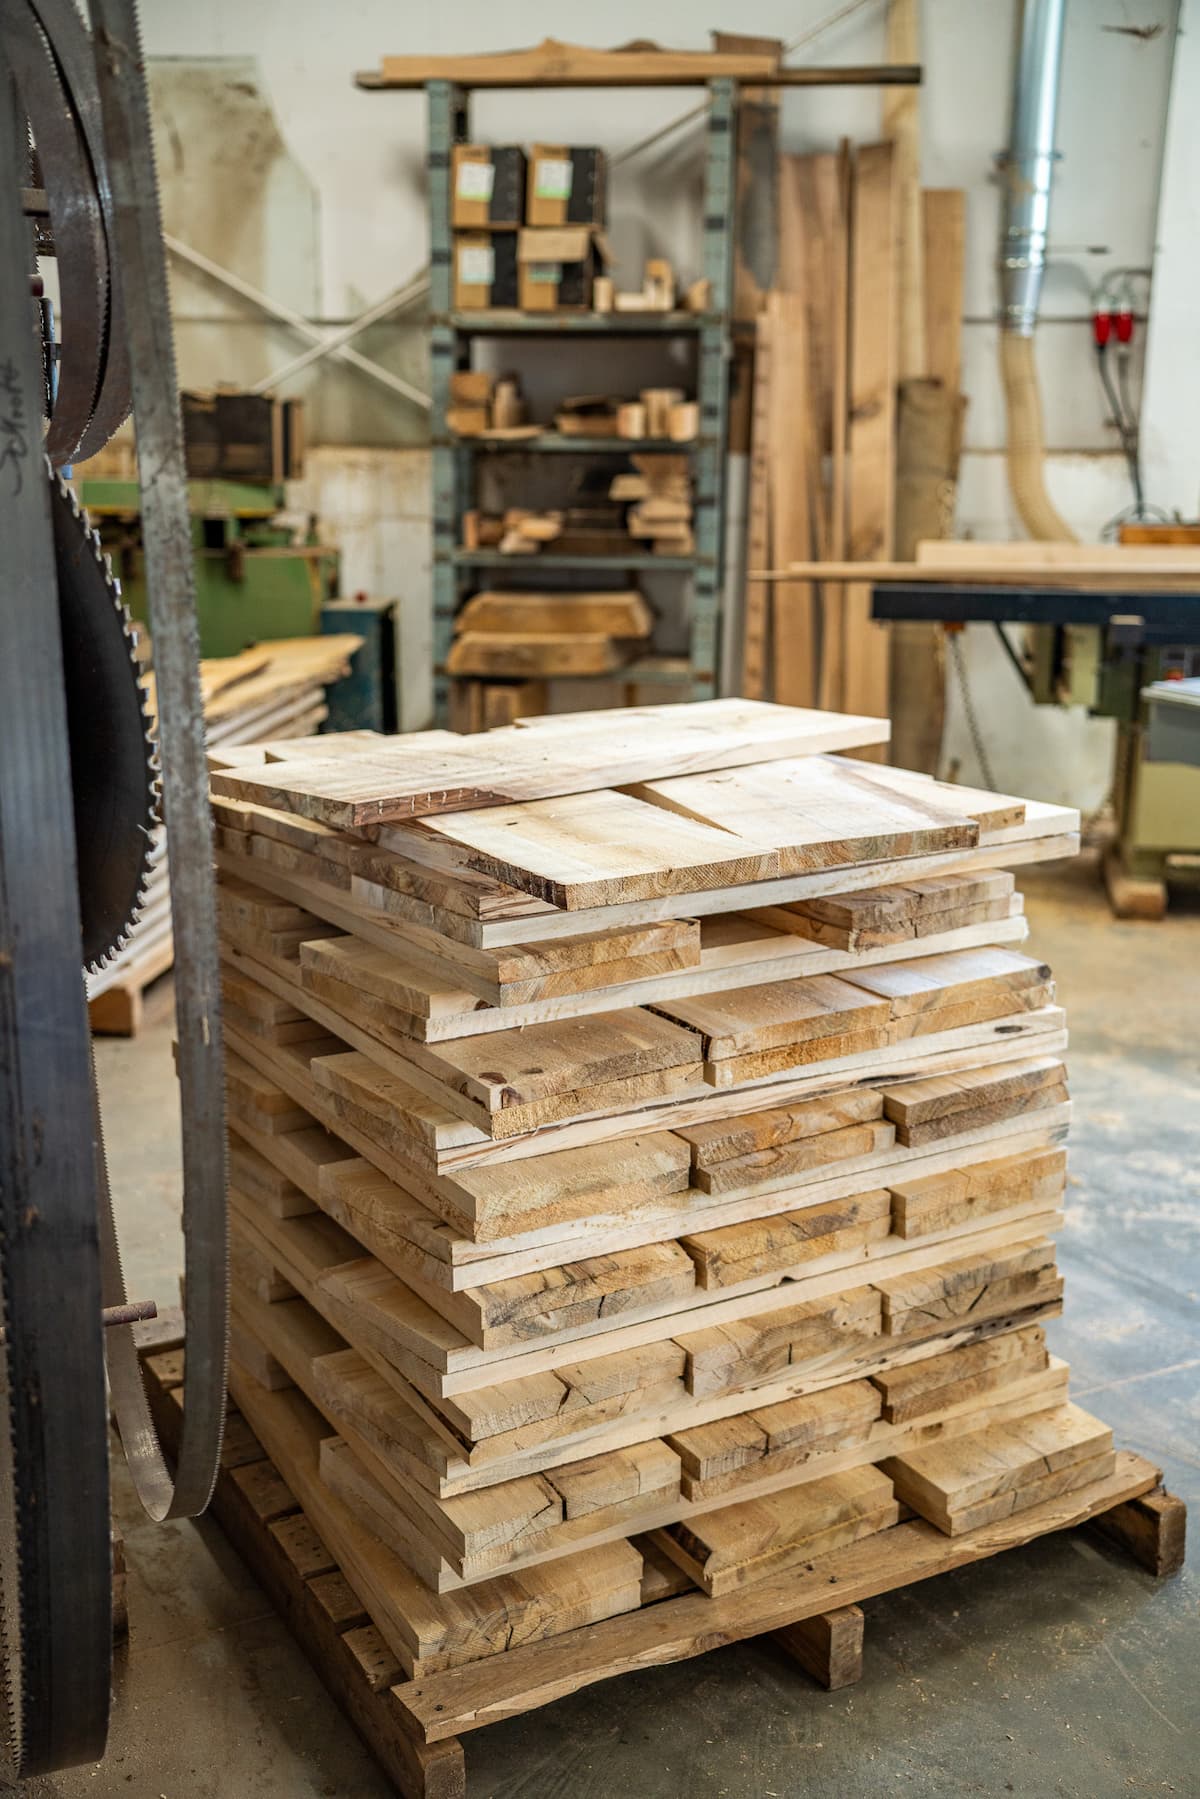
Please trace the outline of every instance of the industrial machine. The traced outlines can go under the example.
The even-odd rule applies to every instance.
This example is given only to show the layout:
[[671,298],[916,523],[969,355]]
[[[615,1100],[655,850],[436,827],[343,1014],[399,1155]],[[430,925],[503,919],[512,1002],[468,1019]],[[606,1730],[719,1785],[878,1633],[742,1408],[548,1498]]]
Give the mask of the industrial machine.
[[[1160,917],[1166,909],[1168,873],[1186,876],[1200,866],[1200,758],[1196,731],[1187,729],[1195,715],[1195,677],[1200,676],[1200,592],[1156,591],[1141,583],[1120,591],[1054,585],[1050,571],[1039,581],[1020,586],[989,584],[986,578],[951,583],[904,580],[877,584],[873,590],[873,617],[882,621],[910,620],[992,624],[1017,673],[1037,703],[1085,705],[1093,715],[1114,718],[1118,727],[1112,796],[1117,835],[1104,863],[1110,902],[1118,916]],[[1029,655],[1021,657],[1003,628],[1006,623],[1028,626]]]
[[[100,1758],[105,1745],[111,1688],[112,1588],[108,1418],[110,1397],[136,1488],[152,1517],[190,1516],[206,1506],[219,1464],[227,1339],[227,1261],[219,971],[189,516],[150,123],[134,0],[91,0],[89,32],[73,0],[0,0],[0,529],[5,551],[0,618],[0,1385],[6,1417],[0,1432],[0,1650],[8,1701],[5,1771],[21,1778]],[[169,834],[183,1136],[187,1354],[182,1445],[171,1477],[149,1420],[130,1320],[154,1308],[128,1303],[117,1249],[91,1054],[83,975],[118,949],[137,913],[159,799]],[[127,616],[107,559],[60,471],[100,449],[133,408],[143,476],[139,505],[157,686],[158,747],[150,742]],[[50,253],[57,259],[59,330],[39,270]]]
[[[223,479],[192,480],[188,484],[187,496],[195,576],[200,651],[203,657],[232,656],[260,642],[315,633],[321,608],[337,594],[338,552],[314,541],[296,542],[292,525],[279,521],[287,500],[280,485]],[[139,490],[136,481],[95,479],[85,475],[79,485],[80,498],[98,528],[102,543],[120,576],[123,594],[134,619],[148,618]]]

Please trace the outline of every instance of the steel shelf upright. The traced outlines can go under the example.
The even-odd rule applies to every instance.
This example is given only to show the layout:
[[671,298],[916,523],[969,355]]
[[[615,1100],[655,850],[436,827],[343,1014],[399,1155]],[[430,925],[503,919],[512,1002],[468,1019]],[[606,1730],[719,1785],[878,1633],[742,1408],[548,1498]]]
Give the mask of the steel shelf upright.
[[[643,570],[690,581],[686,697],[706,699],[716,694],[723,592],[723,546],[726,493],[726,436],[731,337],[730,311],[734,254],[734,171],[738,83],[723,77],[708,82],[701,267],[708,282],[709,309],[701,314],[457,312],[453,309],[453,240],[451,222],[451,165],[453,144],[469,141],[469,88],[443,80],[427,81],[431,277],[432,572],[436,711],[439,724],[446,721],[450,685],[444,671],[459,605],[478,568],[507,566],[564,570]],[[523,560],[468,555],[462,552],[462,515],[473,495],[476,455],[505,453],[500,443],[453,437],[447,424],[452,373],[469,365],[471,340],[481,337],[560,338],[563,334],[655,338],[674,336],[695,341],[699,431],[692,443],[580,446],[577,455],[610,456],[615,449],[685,451],[691,459],[694,491],[694,554],[684,557],[633,555],[628,559],[549,556]],[[549,430],[543,436],[511,446],[522,453],[572,449]]]

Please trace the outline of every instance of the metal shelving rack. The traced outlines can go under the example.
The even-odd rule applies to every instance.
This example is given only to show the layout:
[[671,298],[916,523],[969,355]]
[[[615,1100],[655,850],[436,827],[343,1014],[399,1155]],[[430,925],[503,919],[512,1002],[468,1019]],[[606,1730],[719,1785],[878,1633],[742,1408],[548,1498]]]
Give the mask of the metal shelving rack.
[[[439,723],[447,716],[449,684],[443,670],[452,640],[454,617],[474,570],[489,568],[626,572],[650,571],[691,579],[687,698],[706,699],[716,694],[723,570],[726,426],[730,353],[737,81],[723,77],[708,82],[703,221],[703,274],[710,284],[710,311],[704,314],[527,314],[511,311],[456,312],[452,307],[451,148],[469,140],[469,88],[438,79],[427,82],[431,258],[431,317],[435,699]],[[472,338],[541,335],[651,337],[685,334],[696,338],[700,433],[691,444],[562,438],[553,432],[512,445],[451,437],[446,423],[452,372],[467,366]],[[501,454],[508,450],[592,455],[658,450],[688,451],[693,468],[695,554],[687,557],[634,554],[620,557],[514,556],[461,549],[461,517],[473,490],[476,456]]]

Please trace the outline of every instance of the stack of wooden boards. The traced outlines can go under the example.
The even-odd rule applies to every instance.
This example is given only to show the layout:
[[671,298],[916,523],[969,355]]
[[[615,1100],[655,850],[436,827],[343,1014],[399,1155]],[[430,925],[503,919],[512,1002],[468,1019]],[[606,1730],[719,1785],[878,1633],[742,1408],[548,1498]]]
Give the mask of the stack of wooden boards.
[[[201,661],[200,680],[209,748],[243,744],[267,737],[277,740],[316,733],[327,714],[324,687],[348,671],[350,658],[363,640],[357,637],[333,635],[275,641],[235,656]],[[122,949],[86,981],[93,1027],[95,1031],[127,1035],[137,1031],[144,989],[174,964],[165,832],[159,826],[151,846],[150,869],[139,914]],[[145,679],[147,707],[152,723],[156,715],[155,681],[152,674]]]
[[1027,928],[1010,869],[1075,851],[1076,813],[835,757],[887,737],[882,721],[726,701],[529,722],[466,741],[447,733],[261,746],[213,773],[223,938],[235,1277],[233,1397],[408,1675],[420,1679],[695,1589],[714,1596],[778,1575],[894,1525],[907,1506],[951,1534],[1097,1480],[1113,1466],[1108,1431],[1067,1403],[1065,1367],[1047,1351],[1043,1324],[1061,1308],[1054,1245],[1065,1181],[1065,1028],[1049,969],[1019,949]]

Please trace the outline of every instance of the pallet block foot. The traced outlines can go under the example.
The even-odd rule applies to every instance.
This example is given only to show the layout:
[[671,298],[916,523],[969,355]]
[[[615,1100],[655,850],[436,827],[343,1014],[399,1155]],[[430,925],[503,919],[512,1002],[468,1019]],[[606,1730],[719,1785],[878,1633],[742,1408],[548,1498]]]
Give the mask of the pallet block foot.
[[1092,1528],[1106,1539],[1126,1549],[1141,1566],[1159,1578],[1174,1574],[1183,1566],[1186,1543],[1186,1505],[1181,1499],[1162,1490],[1157,1490],[1113,1508],[1094,1520]]
[[861,1679],[863,1667],[864,1614],[860,1606],[851,1605],[803,1619],[771,1632],[773,1640],[782,1648],[819,1684],[828,1690],[836,1690],[853,1684]]
[[1165,881],[1151,877],[1135,877],[1125,871],[1116,847],[1110,847],[1103,857],[1103,876],[1111,910],[1117,918],[1156,921],[1164,917],[1167,910],[1168,895]]

